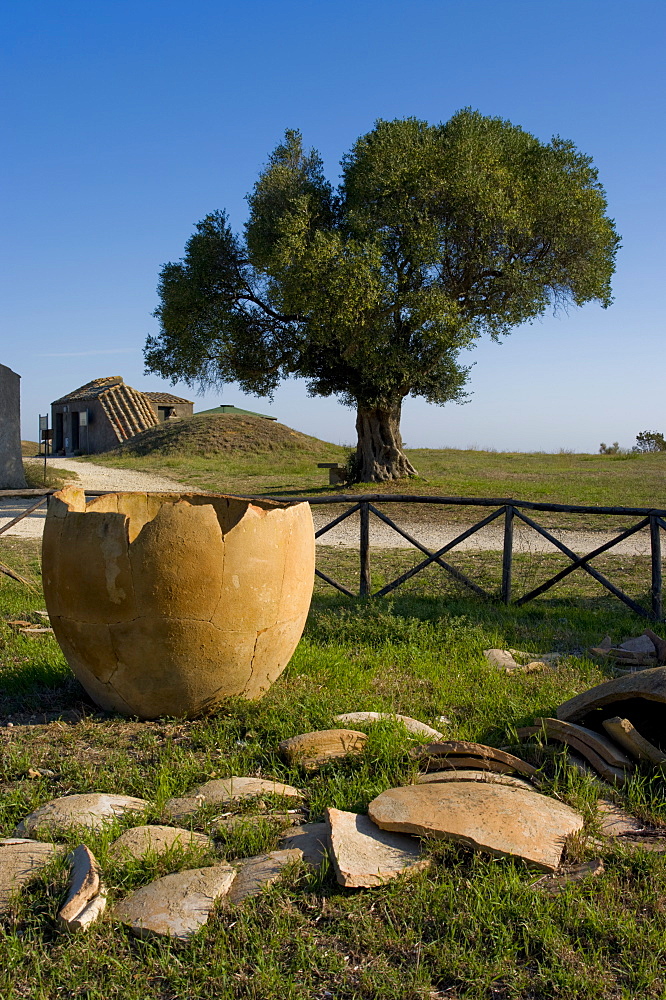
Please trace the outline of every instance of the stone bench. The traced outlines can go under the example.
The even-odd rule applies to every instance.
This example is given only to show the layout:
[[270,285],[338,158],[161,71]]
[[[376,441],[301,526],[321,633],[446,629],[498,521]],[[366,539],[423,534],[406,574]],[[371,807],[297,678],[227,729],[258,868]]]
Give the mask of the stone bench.
[[329,470],[329,485],[341,485],[347,483],[347,473],[346,466],[338,463],[318,463],[316,467]]

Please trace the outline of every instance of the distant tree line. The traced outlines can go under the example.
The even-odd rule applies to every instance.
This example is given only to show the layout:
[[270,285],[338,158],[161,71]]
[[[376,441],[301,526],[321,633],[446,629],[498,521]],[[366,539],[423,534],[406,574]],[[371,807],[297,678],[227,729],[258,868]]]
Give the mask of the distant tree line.
[[625,449],[621,448],[618,442],[608,445],[602,442],[599,448],[599,454],[609,455],[633,453],[649,453],[662,452],[666,451],[666,441],[662,432],[646,431],[639,432],[636,438],[636,444],[630,449]]

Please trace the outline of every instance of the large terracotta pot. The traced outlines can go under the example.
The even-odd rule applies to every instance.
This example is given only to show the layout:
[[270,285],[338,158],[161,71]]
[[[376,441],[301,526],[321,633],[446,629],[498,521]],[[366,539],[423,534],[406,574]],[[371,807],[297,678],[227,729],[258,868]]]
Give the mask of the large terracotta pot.
[[167,715],[186,717],[209,711],[227,697],[259,698],[284,670],[300,638],[310,604],[314,575],[314,531],[308,503],[289,504],[205,494],[113,493],[94,499],[87,504],[82,490],[67,488],[51,497],[43,537],[43,581],[47,608],[56,637],[75,675],[95,702],[103,708],[145,718]]

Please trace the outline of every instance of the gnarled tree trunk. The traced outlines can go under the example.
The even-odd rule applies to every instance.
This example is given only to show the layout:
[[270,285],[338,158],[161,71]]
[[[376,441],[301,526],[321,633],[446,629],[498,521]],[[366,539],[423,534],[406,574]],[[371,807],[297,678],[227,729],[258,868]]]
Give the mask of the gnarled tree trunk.
[[400,429],[401,402],[392,405],[368,406],[358,403],[356,425],[358,437],[357,454],[361,482],[377,482],[400,479],[418,474],[404,453]]

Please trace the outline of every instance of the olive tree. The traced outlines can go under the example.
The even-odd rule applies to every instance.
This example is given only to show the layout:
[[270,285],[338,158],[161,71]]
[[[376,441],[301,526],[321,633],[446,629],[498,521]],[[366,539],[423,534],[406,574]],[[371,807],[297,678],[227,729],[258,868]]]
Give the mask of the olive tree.
[[356,410],[358,468],[363,482],[396,479],[416,473],[403,450],[399,424],[403,400],[410,394],[439,405],[464,398],[469,369],[461,361],[461,352],[484,334],[495,339],[559,306],[597,301],[606,308],[611,302],[611,280],[619,239],[606,212],[606,198],[591,159],[559,137],[546,144],[513,124],[466,109],[437,126],[413,118],[379,122],[343,157],[341,182],[336,189],[326,179],[318,152],[305,150],[299,131],[287,131],[248,195],[249,216],[242,236],[233,232],[223,211],[211,213],[197,225],[180,262],[165,264],[160,275],[159,336],[148,338],[145,353],[147,370],[204,387],[235,381],[252,394],[270,395],[282,378],[304,377],[311,395],[335,396]]

